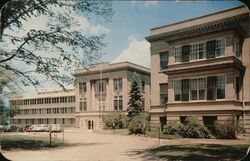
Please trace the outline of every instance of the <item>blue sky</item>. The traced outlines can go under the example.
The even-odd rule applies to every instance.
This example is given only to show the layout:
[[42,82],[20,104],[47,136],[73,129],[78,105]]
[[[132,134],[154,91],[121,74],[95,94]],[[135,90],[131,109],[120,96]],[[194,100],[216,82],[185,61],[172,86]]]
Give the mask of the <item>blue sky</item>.
[[[134,48],[128,49],[132,43],[148,43],[143,39],[148,36],[151,28],[170,23],[193,17],[198,16],[239,5],[242,3],[238,1],[191,1],[187,2],[175,1],[135,1],[131,2],[127,1],[113,1],[114,16],[113,17],[112,22],[104,25],[105,27],[109,29],[105,40],[108,44],[104,50],[106,54],[103,58],[104,61],[111,61],[118,57],[122,53],[126,52],[128,56],[123,56],[123,60],[116,60],[119,61],[123,61],[127,58],[131,61],[134,61],[129,58],[129,55],[132,55],[133,49]],[[145,55],[145,59],[133,60],[142,65],[149,66],[149,61],[148,59],[146,64],[145,62],[146,56],[149,60],[149,53]],[[135,54],[149,50],[149,45],[146,45],[145,50],[141,51],[135,51],[134,55]],[[143,55],[136,57],[137,59],[143,57]],[[140,46],[142,49],[143,45]]]

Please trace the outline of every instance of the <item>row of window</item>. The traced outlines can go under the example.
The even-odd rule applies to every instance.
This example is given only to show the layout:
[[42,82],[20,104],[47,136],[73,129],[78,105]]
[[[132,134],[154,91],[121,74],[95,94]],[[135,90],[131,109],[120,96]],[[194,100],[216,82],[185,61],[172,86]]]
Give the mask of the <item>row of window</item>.
[[197,78],[189,79],[175,80],[173,81],[174,95],[174,100],[176,101],[180,101],[199,100],[207,100],[224,99],[225,97],[225,89],[226,77],[224,76],[211,76],[213,77]]
[[41,104],[45,104],[62,103],[70,103],[75,102],[75,96],[68,96],[66,97],[60,97],[44,98],[32,99],[16,100],[11,100],[10,103],[12,105],[28,105]]
[[14,124],[68,124],[72,125],[75,124],[75,119],[73,118],[45,118],[41,119],[14,119]]
[[[96,88],[95,86],[96,92],[105,92],[106,90],[106,83],[108,83],[104,80],[100,81],[99,80],[95,82],[96,84]],[[123,86],[122,78],[117,78],[113,79],[113,89],[114,91],[121,90],[122,90]],[[86,82],[80,82],[79,85],[79,93],[83,93],[87,92],[87,87]],[[143,81],[145,80],[141,81],[141,89],[144,93],[145,89],[145,81]]]
[[204,59],[209,59],[217,57],[224,55],[225,49],[225,39],[220,39],[218,40],[213,40],[202,43],[193,44],[189,45],[185,45],[180,47],[175,47],[174,52],[175,63],[176,62],[188,62],[193,60]]
[[[122,111],[123,109],[123,96],[114,96],[114,101],[113,99],[114,105],[114,110],[117,111]],[[87,99],[85,98],[79,102],[80,111],[87,111]],[[104,112],[105,110],[106,103],[104,99],[103,101],[98,101],[97,104],[98,108],[99,106],[99,110],[101,110],[101,107]],[[142,102],[142,106],[144,107],[145,105],[145,101],[143,97]]]
[[38,109],[20,109],[20,115],[29,115],[44,114],[62,114],[75,113],[75,108],[73,107],[65,107],[63,108],[46,108],[40,109],[42,108]]

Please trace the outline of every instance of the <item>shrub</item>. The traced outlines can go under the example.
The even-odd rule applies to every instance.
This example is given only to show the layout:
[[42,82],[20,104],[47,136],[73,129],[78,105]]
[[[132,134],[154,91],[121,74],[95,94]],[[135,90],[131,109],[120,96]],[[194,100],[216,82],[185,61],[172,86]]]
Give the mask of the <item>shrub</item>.
[[174,121],[170,122],[166,125],[164,126],[162,134],[163,132],[163,134],[178,135],[183,135],[184,129],[184,125]]
[[182,133],[183,137],[194,138],[208,138],[210,137],[210,133],[208,129],[202,124],[199,121],[196,117],[187,117],[185,121],[186,122],[183,134]]
[[112,112],[114,113],[109,113],[103,117],[103,121],[105,125],[106,128],[113,129],[119,129],[126,128],[128,123],[127,118],[124,114],[117,112]]
[[129,121],[128,130],[129,130],[131,134],[140,134],[145,133],[146,130],[149,129],[150,124],[149,119],[149,114],[145,112],[143,113],[142,113],[134,117]]
[[228,120],[226,121],[216,121],[215,124],[215,134],[216,138],[223,139],[236,139],[237,137],[237,132],[239,133],[243,133],[245,132],[244,128],[240,125],[238,125],[236,121],[232,120]]

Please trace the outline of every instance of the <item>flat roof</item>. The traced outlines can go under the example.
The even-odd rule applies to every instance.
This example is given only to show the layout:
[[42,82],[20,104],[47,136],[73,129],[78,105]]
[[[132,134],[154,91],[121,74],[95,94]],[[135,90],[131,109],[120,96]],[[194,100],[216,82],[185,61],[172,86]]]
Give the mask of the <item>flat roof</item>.
[[138,71],[139,71],[150,74],[150,69],[143,66],[139,65],[126,61],[125,62],[121,62],[115,63],[104,62],[96,64],[93,65],[88,68],[76,69],[74,74],[72,75],[77,75],[86,74],[90,74],[102,71],[103,72],[110,72],[120,70],[128,69],[132,69]]
[[240,15],[246,13],[250,12],[249,11],[247,7],[243,5],[238,6],[229,8],[228,8],[214,12],[213,12],[199,16],[194,17],[187,19],[167,24],[150,29],[150,36],[168,32],[176,30],[183,28],[189,27],[201,24],[218,20],[235,16]]

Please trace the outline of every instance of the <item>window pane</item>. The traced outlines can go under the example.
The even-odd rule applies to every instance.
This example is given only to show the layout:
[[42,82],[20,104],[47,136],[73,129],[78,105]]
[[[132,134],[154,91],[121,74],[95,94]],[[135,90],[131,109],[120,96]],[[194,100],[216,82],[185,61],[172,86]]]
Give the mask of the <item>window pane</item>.
[[181,82],[182,91],[181,95],[182,93],[182,101],[188,101],[189,99],[189,79],[183,79]]
[[175,101],[180,101],[181,99],[181,81],[179,80],[175,80],[174,82],[173,80],[174,93],[174,97]]
[[215,100],[216,98],[216,76],[212,76],[214,77],[208,77],[207,80],[207,100]]
[[199,44],[199,59],[204,59],[206,56],[206,43],[203,43]]
[[216,57],[224,55],[225,47],[225,40],[223,39],[219,40],[216,40]]
[[181,62],[182,58],[181,54],[182,55],[181,53],[181,49],[183,48],[179,47],[177,48],[175,48],[174,52],[175,62]]
[[160,69],[167,69],[168,63],[168,52],[164,52],[159,54],[160,56]]
[[199,44],[193,44],[192,46],[191,44],[190,56],[190,60],[197,60],[198,58],[198,56]]
[[225,97],[225,76],[219,76],[218,75],[216,84],[217,86],[217,99],[224,99]]
[[208,41],[207,44],[207,59],[214,58],[215,58],[215,54],[216,44],[216,40],[211,40],[213,41]]
[[186,45],[182,46],[182,62],[189,62],[190,46],[191,45]]

